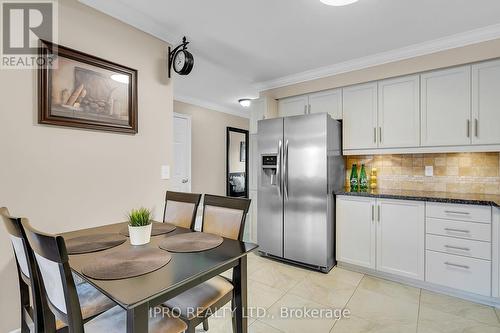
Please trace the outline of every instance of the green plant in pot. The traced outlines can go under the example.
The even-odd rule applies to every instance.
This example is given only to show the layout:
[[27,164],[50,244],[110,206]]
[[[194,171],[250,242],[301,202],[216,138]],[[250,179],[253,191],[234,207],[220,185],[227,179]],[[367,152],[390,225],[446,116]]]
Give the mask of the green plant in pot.
[[128,215],[128,225],[130,240],[131,245],[143,245],[149,243],[150,241],[152,227],[151,216],[151,210],[144,208],[140,208],[131,210]]

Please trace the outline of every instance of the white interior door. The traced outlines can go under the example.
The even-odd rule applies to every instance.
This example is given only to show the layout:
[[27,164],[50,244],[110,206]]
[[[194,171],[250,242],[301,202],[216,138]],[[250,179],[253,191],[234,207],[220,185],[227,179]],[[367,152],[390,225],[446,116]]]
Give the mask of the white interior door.
[[191,117],[188,115],[174,113],[173,131],[174,135],[173,145],[174,161],[172,171],[171,183],[172,185],[172,190],[184,192],[191,192]]

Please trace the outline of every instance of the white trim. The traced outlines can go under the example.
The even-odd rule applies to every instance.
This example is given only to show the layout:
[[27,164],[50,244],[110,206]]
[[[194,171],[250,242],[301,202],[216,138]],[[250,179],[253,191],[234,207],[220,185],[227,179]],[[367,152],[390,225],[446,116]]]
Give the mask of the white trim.
[[[173,117],[181,118],[187,120],[188,141],[187,143],[188,147],[188,155],[187,153],[188,161],[188,192],[191,192],[192,184],[192,119],[191,115],[183,114],[174,112]],[[173,145],[173,140],[172,143]]]
[[120,1],[111,2],[113,1],[91,0],[77,0],[81,3],[104,13],[116,19],[158,38],[172,45],[182,39],[182,36],[176,36],[166,33],[166,30],[161,23],[156,21],[148,15],[141,12]]
[[213,111],[225,113],[245,118],[249,119],[251,115],[249,109],[242,110],[238,110],[222,106],[215,103],[210,102],[198,99],[193,97],[181,95],[174,96],[174,100],[194,105],[208,109]]
[[258,83],[254,86],[260,91],[276,88],[299,83],[322,78],[375,66],[421,56],[437,52],[456,48],[500,38],[500,24],[496,24],[481,28],[413,45],[347,61],[302,72],[267,81]]
[[19,329],[16,329],[8,333],[21,333],[21,328],[17,328]]

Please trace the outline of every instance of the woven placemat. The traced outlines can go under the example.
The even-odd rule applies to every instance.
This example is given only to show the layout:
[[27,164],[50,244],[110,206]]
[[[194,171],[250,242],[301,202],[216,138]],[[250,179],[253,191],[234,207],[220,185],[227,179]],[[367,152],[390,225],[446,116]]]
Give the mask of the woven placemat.
[[223,238],[217,235],[212,234],[208,233],[198,232],[192,232],[188,233],[177,234],[166,238],[158,245],[162,249],[171,252],[197,252],[209,250],[217,247],[222,244]]
[[65,239],[65,243],[69,255],[90,253],[105,250],[120,245],[125,242],[127,238],[117,233],[106,233],[102,234],[95,234],[76,237],[75,238]]
[[[175,230],[176,226],[170,223],[153,222],[152,225],[152,229],[151,236],[157,236],[163,234],[169,233]],[[121,233],[121,234],[126,236],[129,237],[129,233],[128,226],[127,226],[119,232]]]
[[91,278],[99,280],[116,280],[130,278],[150,273],[159,269],[168,264],[172,258],[170,254],[157,248],[149,247],[128,247],[123,249],[111,252],[97,258],[93,263],[89,264],[82,269],[83,274]]

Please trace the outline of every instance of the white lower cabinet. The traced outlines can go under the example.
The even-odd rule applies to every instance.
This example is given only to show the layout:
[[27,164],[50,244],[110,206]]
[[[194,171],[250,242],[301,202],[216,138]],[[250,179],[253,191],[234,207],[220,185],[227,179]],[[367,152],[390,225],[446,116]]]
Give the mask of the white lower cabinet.
[[424,256],[425,252],[424,245],[425,238],[424,223],[424,203],[415,201],[392,200],[342,196],[338,196],[337,201],[337,260],[343,262],[415,279],[424,280]]
[[428,250],[426,253],[426,281],[429,282],[485,296],[490,296],[491,288],[491,261],[437,252]]
[[377,249],[376,264],[377,270],[384,272],[420,280],[424,279],[424,241],[425,229],[425,206],[424,202],[414,201],[391,200],[379,199],[377,207]]
[[374,213],[376,200],[371,198],[353,197],[337,197],[336,220],[337,260],[356,265],[374,269],[375,267],[375,228]]

